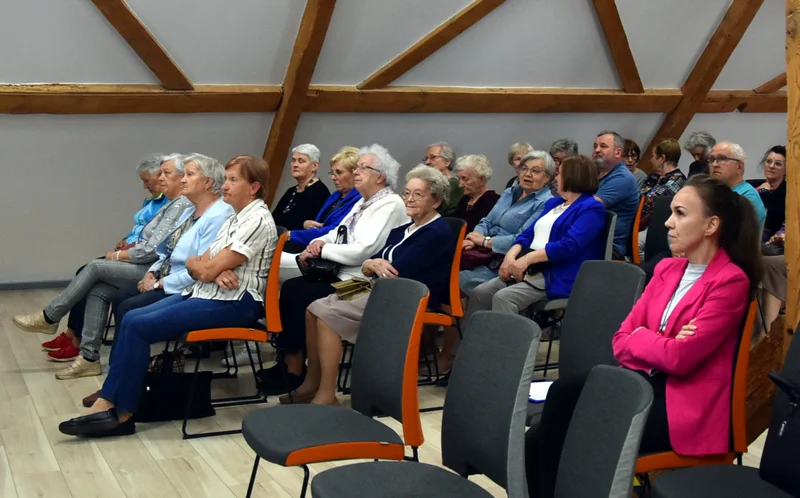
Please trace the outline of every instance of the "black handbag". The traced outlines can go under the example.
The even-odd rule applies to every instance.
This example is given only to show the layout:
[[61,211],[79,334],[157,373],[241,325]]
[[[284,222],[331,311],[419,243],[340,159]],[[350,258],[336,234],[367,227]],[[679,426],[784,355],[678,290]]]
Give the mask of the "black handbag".
[[[333,261],[320,258],[308,258],[304,265],[300,260],[299,254],[296,258],[297,264],[302,274],[307,278],[315,282],[328,281],[333,281],[337,280],[337,274],[341,268],[341,264]],[[340,225],[337,232],[336,244],[347,244],[347,226]]]

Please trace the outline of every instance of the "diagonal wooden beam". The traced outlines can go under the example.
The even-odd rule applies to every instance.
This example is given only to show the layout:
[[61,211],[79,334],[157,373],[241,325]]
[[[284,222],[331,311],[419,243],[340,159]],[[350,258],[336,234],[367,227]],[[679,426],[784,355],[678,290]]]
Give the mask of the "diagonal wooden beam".
[[186,76],[149,31],[123,0],[92,0],[95,6],[156,76],[167,90],[190,90],[194,87]]
[[[787,265],[788,289],[786,296],[786,328],[792,331],[800,319],[800,171],[797,167],[800,163],[800,32],[798,28],[800,21],[800,0],[786,0],[786,41],[785,45],[786,55],[788,103],[787,147],[787,173],[785,261]],[[792,340],[800,340],[797,336]]]
[[593,0],[593,4],[605,36],[611,55],[613,59],[621,82],[621,86],[624,91],[630,93],[643,93],[644,89],[616,4],[616,0]]
[[[642,157],[649,157],[652,148],[661,141],[668,138],[679,139],[705,99],[726,63],[752,21],[764,0],[733,0],[726,13],[701,54],[682,88],[683,96],[676,108],[668,114],[643,153]],[[643,164],[644,169],[649,170],[649,164]]]
[[776,92],[787,86],[787,74],[788,73],[784,72],[765,83],[754,89],[754,93],[769,93]]
[[306,6],[296,39],[283,85],[283,97],[273,120],[264,153],[264,158],[270,166],[270,182],[268,196],[268,205],[275,195],[294,134],[307,97],[307,93],[335,6],[336,0],[307,0]]
[[377,71],[368,77],[358,85],[358,89],[381,89],[397,79],[479,21],[495,9],[505,2],[505,0],[475,0],[463,9]]

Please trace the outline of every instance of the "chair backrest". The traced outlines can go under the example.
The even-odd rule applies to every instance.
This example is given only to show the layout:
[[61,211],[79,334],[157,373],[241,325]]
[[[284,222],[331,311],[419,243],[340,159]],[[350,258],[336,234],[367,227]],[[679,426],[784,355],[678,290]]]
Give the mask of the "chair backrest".
[[585,378],[595,365],[617,365],[612,348],[612,338],[642,293],[645,277],[645,272],[635,265],[609,261],[586,261],[581,266],[571,293],[562,323],[559,356],[559,378],[576,377]]
[[668,236],[668,230],[665,225],[665,223],[671,215],[671,208],[670,206],[673,196],[660,196],[655,199],[653,208],[650,214],[644,250],[644,260],[647,261],[651,258],[659,254],[669,251]]
[[451,373],[442,418],[442,463],[464,477],[473,474],[483,474],[507,490],[510,497],[527,497],[525,473],[524,442],[525,422],[530,384],[533,374],[533,359],[538,348],[541,332],[537,323],[521,316],[480,310],[471,317]]
[[454,317],[464,317],[464,311],[461,299],[461,294],[459,280],[460,265],[462,250],[462,246],[466,233],[466,221],[458,218],[448,217],[443,219],[448,223],[453,233],[454,241],[454,255],[451,266],[449,282],[448,303],[451,308],[451,315]]
[[746,431],[747,421],[746,399],[747,385],[747,375],[749,366],[750,350],[753,331],[758,312],[757,300],[753,298],[750,302],[739,331],[739,339],[734,360],[734,370],[732,392],[731,425],[732,440],[734,452],[743,453],[747,452],[748,443]]
[[592,496],[627,497],[632,496],[632,490],[635,464],[644,428],[653,400],[653,391],[649,383],[637,373],[622,368],[602,365],[593,368],[582,390],[569,425],[561,454],[555,488],[555,498],[587,497]]
[[289,232],[286,228],[278,226],[277,231],[279,238],[270,266],[266,287],[265,303],[266,325],[268,332],[275,333],[282,332],[282,324],[280,314],[279,302],[280,276],[280,261],[284,246]]
[[418,447],[423,441],[419,410],[417,382],[420,340],[423,326],[423,317],[429,300],[429,290],[425,285],[417,281],[401,278],[377,279],[371,292],[360,324],[357,345],[353,353],[351,394],[352,408],[368,416],[386,415],[402,422],[405,444]]
[[614,236],[616,227],[617,214],[612,211],[607,210],[605,214],[605,221],[604,230],[606,243],[605,246],[604,258],[607,262],[612,260]]
[[639,248],[639,235],[641,224],[641,220],[645,198],[643,195],[640,199],[639,205],[634,220],[631,233],[630,244],[628,250],[628,254],[631,258],[634,264],[641,264],[638,246]]

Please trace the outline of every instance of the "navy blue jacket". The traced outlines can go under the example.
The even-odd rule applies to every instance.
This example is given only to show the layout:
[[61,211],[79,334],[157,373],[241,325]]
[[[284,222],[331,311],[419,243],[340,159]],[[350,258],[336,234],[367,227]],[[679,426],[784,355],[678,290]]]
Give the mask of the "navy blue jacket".
[[[589,194],[582,194],[563,214],[556,219],[551,231],[549,240],[545,248],[549,263],[544,275],[547,295],[549,299],[564,298],[569,296],[581,264],[587,260],[603,259],[606,241],[604,232],[605,220],[605,206]],[[533,241],[535,222],[515,240],[515,244],[521,244],[523,248],[528,248]],[[547,201],[542,216],[565,202],[561,197],[555,197]]]
[[443,301],[447,303],[451,265],[455,249],[453,245],[454,239],[452,230],[443,217],[439,218],[416,230],[401,245],[406,230],[412,223],[403,225],[392,230],[388,237],[386,245],[373,259],[387,259],[397,271],[399,277],[416,280],[426,285],[430,292],[428,308],[438,308]]
[[302,246],[306,246],[313,240],[326,234],[339,225],[347,214],[350,212],[354,205],[361,197],[360,193],[353,187],[344,198],[339,206],[330,213],[325,219],[321,219],[323,215],[329,207],[342,198],[341,193],[337,190],[325,201],[317,216],[315,221],[323,223],[323,227],[300,230],[293,230],[291,233],[291,241]]

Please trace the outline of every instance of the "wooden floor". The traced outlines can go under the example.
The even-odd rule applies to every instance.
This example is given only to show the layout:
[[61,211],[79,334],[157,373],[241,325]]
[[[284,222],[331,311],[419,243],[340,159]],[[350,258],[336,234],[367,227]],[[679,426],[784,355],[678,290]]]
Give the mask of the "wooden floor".
[[[55,379],[54,372],[66,365],[46,361],[39,343],[52,337],[21,332],[11,322],[11,315],[40,309],[57,291],[0,292],[0,498],[21,497],[74,498],[103,497],[244,497],[251,474],[254,454],[240,435],[182,441],[179,422],[139,424],[135,436],[102,440],[82,440],[62,435],[56,428],[61,421],[82,414],[81,399],[99,388],[105,376],[62,381]],[[295,497],[299,495],[303,472],[297,468],[283,468],[262,461],[253,495],[264,497]],[[276,402],[270,397],[270,404],[253,407],[220,409],[215,417],[191,422],[190,431],[239,428],[246,410],[275,407]],[[421,461],[440,465],[441,412],[422,413],[423,429],[426,441],[420,449]],[[252,377],[243,374],[239,379],[214,381],[214,396],[248,394],[254,389]],[[425,387],[420,389],[420,406],[442,405],[444,392],[441,388]],[[497,496],[506,496],[503,490],[481,475],[470,478]],[[747,464],[757,466],[763,444],[763,435],[745,458]],[[314,473],[352,462],[312,465],[312,479]],[[400,424],[386,420],[388,425],[400,432]]]

